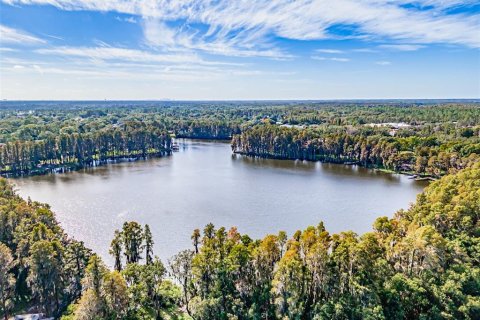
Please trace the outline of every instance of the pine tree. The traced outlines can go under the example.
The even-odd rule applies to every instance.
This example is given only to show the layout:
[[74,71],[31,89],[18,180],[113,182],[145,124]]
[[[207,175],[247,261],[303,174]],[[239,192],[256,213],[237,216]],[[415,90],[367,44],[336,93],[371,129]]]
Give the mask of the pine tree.
[[121,259],[122,249],[122,237],[121,233],[117,230],[115,230],[114,238],[112,239],[109,252],[114,258],[114,268],[117,272],[122,270],[122,263]]
[[148,265],[152,264],[153,260],[153,243],[154,245],[153,237],[148,224],[146,224],[144,228],[144,236],[145,246],[146,264]]
[[141,258],[141,254],[144,248],[143,244],[144,236],[142,228],[137,222],[125,222],[121,231],[123,246],[125,251],[124,253],[126,257],[127,263],[137,263]]
[[191,238],[193,242],[193,245],[195,249],[195,254],[198,254],[199,250],[200,237],[201,237],[199,229],[195,229],[192,234]]

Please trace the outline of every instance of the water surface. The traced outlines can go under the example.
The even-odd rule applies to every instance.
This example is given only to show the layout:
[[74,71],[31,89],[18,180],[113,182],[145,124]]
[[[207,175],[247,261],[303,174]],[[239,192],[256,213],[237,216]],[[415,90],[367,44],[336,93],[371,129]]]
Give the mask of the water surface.
[[115,229],[120,228],[124,221],[134,220],[143,224],[148,223],[154,235],[155,253],[163,259],[168,258],[180,250],[191,247],[190,236],[193,229],[200,228],[210,222],[218,226],[237,226],[240,231],[258,239],[266,234],[286,230],[290,236],[296,230],[324,221],[329,232],[352,230],[360,234],[370,230],[375,218],[382,215],[392,216],[398,209],[407,207],[424,188],[425,183],[416,182],[405,176],[384,173],[354,166],[339,165],[287,160],[254,159],[232,154],[228,143],[187,140],[180,140],[180,151],[169,157],[133,162],[127,162],[62,174],[21,178],[14,180],[21,195],[39,201],[49,203],[66,232],[87,245],[111,263],[108,248]]

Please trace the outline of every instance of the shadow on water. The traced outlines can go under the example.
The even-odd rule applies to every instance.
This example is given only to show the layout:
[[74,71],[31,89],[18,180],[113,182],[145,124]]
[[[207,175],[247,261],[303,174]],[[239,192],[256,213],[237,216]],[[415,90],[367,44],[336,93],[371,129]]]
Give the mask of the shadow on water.
[[[351,165],[317,162],[302,160],[284,160],[253,157],[237,154],[232,154],[231,157],[233,165],[240,165],[249,167],[253,169],[263,169],[285,171],[299,173],[318,174],[323,176],[336,177],[344,177],[344,178],[365,180],[382,179],[390,183],[402,183],[402,179],[407,177],[400,174],[394,174],[366,168],[356,165]],[[412,181],[412,183],[419,186],[428,186],[428,181]]]
[[255,169],[277,169],[295,171],[313,172],[317,170],[316,163],[307,161],[295,160],[289,160],[267,159],[263,158],[251,157],[246,156],[237,154],[232,154],[231,156],[233,164],[239,164],[251,167]]

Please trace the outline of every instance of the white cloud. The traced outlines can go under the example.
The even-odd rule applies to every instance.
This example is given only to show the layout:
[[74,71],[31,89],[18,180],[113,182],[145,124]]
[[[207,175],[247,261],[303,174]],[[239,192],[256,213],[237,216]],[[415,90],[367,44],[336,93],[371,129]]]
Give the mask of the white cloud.
[[[185,81],[224,79],[230,76],[238,77],[271,75],[273,73],[255,69],[251,66],[240,63],[206,60],[191,52],[173,54],[150,51],[120,48],[103,45],[102,46],[90,47],[69,47],[65,46],[36,49],[32,52],[37,55],[37,59],[24,59],[12,56],[2,58],[0,67],[5,74],[22,71],[22,73],[54,76],[77,77],[85,79],[102,79],[152,81],[156,80]],[[276,77],[286,75],[288,73],[275,73]],[[50,59],[42,59],[43,55],[47,55]]]
[[14,72],[21,72],[32,75],[35,73],[42,76],[59,76],[72,77],[89,80],[108,79],[117,81],[121,80],[146,82],[160,80],[177,81],[182,83],[191,81],[206,80],[231,79],[231,77],[246,77],[275,75],[277,78],[283,76],[288,76],[292,74],[291,72],[273,72],[249,69],[244,66],[232,65],[202,65],[185,63],[173,64],[164,64],[150,61],[102,61],[93,63],[87,60],[57,61],[48,62],[46,61],[36,61],[24,60],[16,58],[4,59],[0,67],[3,73],[7,76],[12,77]]
[[[188,93],[193,97],[270,97],[308,98],[318,93],[317,78],[333,85],[345,84],[345,79],[350,79],[350,84],[363,82],[348,68],[339,68],[343,74],[313,75],[304,79],[289,72],[297,67],[292,63],[264,64],[252,58],[249,63],[230,63],[237,60],[217,56],[256,57],[275,59],[291,59],[295,57],[286,49],[293,44],[282,39],[314,40],[354,38],[366,42],[357,49],[326,45],[312,52],[311,59],[346,67],[351,58],[359,61],[354,52],[382,53],[368,61],[372,66],[388,66],[391,61],[375,61],[388,58],[389,51],[409,51],[418,50],[432,43],[480,47],[480,35],[477,30],[480,15],[476,13],[446,14],[447,9],[470,5],[475,1],[445,0],[415,0],[415,7],[401,6],[410,1],[394,0],[283,0],[229,1],[207,0],[0,0],[6,3],[23,5],[34,4],[53,5],[62,10],[90,10],[115,13],[111,17],[130,23],[136,22],[144,32],[137,50],[123,47],[129,40],[117,41],[116,48],[95,39],[93,44],[80,47],[56,46],[55,36],[33,33],[35,29],[15,30],[8,27],[12,45],[3,45],[0,67],[3,78],[8,79],[9,93],[15,80],[22,84],[16,96],[36,96],[25,92],[26,83],[43,83],[52,90],[41,90],[42,97],[53,94],[52,92],[64,83],[70,86],[61,89],[61,94],[75,83],[85,86],[84,98],[90,98],[88,90],[96,91],[98,82],[104,83],[103,92],[109,93],[116,88],[127,88],[118,91],[118,98],[132,90],[139,97],[157,97],[159,90],[163,90],[173,97],[185,97]],[[390,95],[399,97],[397,84],[388,86],[390,78],[371,79],[384,89],[393,88]],[[36,50],[29,50],[28,55],[12,53],[19,43],[37,44]],[[470,76],[463,86],[448,87],[451,93],[475,83]],[[180,90],[171,94],[167,89],[172,80]],[[334,33],[344,26],[353,31],[347,35]],[[377,95],[385,90],[366,90],[361,95]],[[316,85],[310,89],[299,84],[301,80]],[[288,84],[282,90],[271,84],[282,82]],[[347,91],[353,96],[355,91],[343,90],[337,94],[344,98]],[[155,88],[148,96],[143,90],[148,86]],[[209,90],[199,95],[201,86]],[[427,89],[436,89],[439,85],[429,85]],[[256,90],[260,95],[250,94]]]
[[195,50],[218,55],[242,57],[263,57],[275,59],[290,59],[294,57],[273,47],[262,39],[263,31],[242,31],[235,33],[227,32],[223,33],[210,30],[203,34],[198,31],[187,26],[183,26],[175,28],[168,26],[164,21],[154,18],[146,18],[143,23],[144,27],[145,41],[151,46],[169,51],[188,51]]
[[133,17],[126,17],[124,18],[117,16],[116,15],[115,19],[122,22],[126,22],[134,24],[138,23],[137,19],[136,19]]
[[47,42],[44,40],[29,34],[23,31],[4,26],[5,25],[0,25],[0,43],[5,43],[24,44],[28,45],[33,44],[42,44]]
[[44,35],[53,39],[64,41],[65,39],[61,37],[55,35],[45,34]]
[[383,66],[391,65],[391,62],[389,61],[377,61],[376,64]]
[[7,47],[0,47],[0,52],[14,52],[17,50],[12,48]]
[[466,7],[474,5],[479,2],[476,0],[388,0],[392,3],[395,3],[401,5],[409,4],[413,5],[417,5],[417,6],[422,8],[431,7],[442,10],[447,8],[458,7]]
[[[387,1],[375,0],[303,0],[293,1],[285,0],[227,1],[205,0],[72,0],[2,0],[11,4],[50,4],[65,10],[87,10],[110,11],[142,17],[145,39],[151,45],[169,51],[198,50],[210,53],[229,56],[256,56],[272,58],[292,58],[288,54],[274,46],[273,37],[280,37],[299,40],[339,39],[343,36],[331,32],[332,27],[344,25],[353,27],[354,32],[347,37],[353,36],[365,40],[386,40],[412,43],[408,46],[433,43],[454,44],[480,48],[480,34],[478,30],[479,14],[473,13],[444,14],[446,9],[472,5],[476,1],[444,0],[391,0]],[[413,2],[414,6],[407,7],[402,5]],[[198,28],[199,23],[206,28]],[[175,27],[169,23],[176,22]]]
[[347,58],[339,58],[333,57],[335,58],[330,58],[330,60],[340,62],[348,62],[351,60]]
[[215,63],[202,60],[201,58],[194,54],[159,54],[140,50],[101,46],[97,47],[65,47],[44,48],[35,50],[36,53],[47,55],[55,55],[67,57],[77,57],[88,58],[92,60],[120,60],[138,62],[173,63],[211,64],[215,64]]
[[32,67],[39,73],[43,75],[44,74],[44,70],[38,65],[33,65]]
[[343,54],[344,52],[345,51],[334,49],[316,49],[315,51],[320,53],[335,54]]
[[326,60],[338,62],[348,62],[351,60],[347,58],[331,57],[315,56],[316,55],[312,56],[311,55],[311,59],[315,60],[324,61]]
[[399,51],[415,51],[421,49],[425,47],[424,45],[408,44],[386,44],[384,45],[377,46],[380,48],[385,49],[387,49]]
[[360,48],[356,49],[352,49],[353,52],[368,53],[376,53],[377,51],[373,49],[369,48]]

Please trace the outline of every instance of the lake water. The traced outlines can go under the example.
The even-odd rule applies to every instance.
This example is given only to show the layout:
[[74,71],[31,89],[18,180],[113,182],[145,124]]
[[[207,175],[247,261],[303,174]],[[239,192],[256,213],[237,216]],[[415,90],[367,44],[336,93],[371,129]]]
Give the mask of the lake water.
[[70,173],[14,179],[20,194],[38,201],[49,203],[66,232],[97,252],[109,263],[108,248],[115,229],[120,228],[124,221],[134,220],[142,224],[149,224],[154,235],[154,252],[164,260],[180,250],[191,247],[190,236],[194,228],[203,228],[209,221],[217,226],[237,226],[241,233],[246,233],[255,238],[260,238],[267,234],[285,230],[291,236],[295,231],[323,221],[330,232],[352,230],[360,234],[369,231],[376,217],[384,215],[391,216],[400,208],[407,208],[427,184],[414,181],[403,175],[388,174],[353,166],[297,161],[262,159],[255,159],[232,154],[228,143],[187,140],[180,140],[180,150],[169,157],[133,162],[119,163]]

